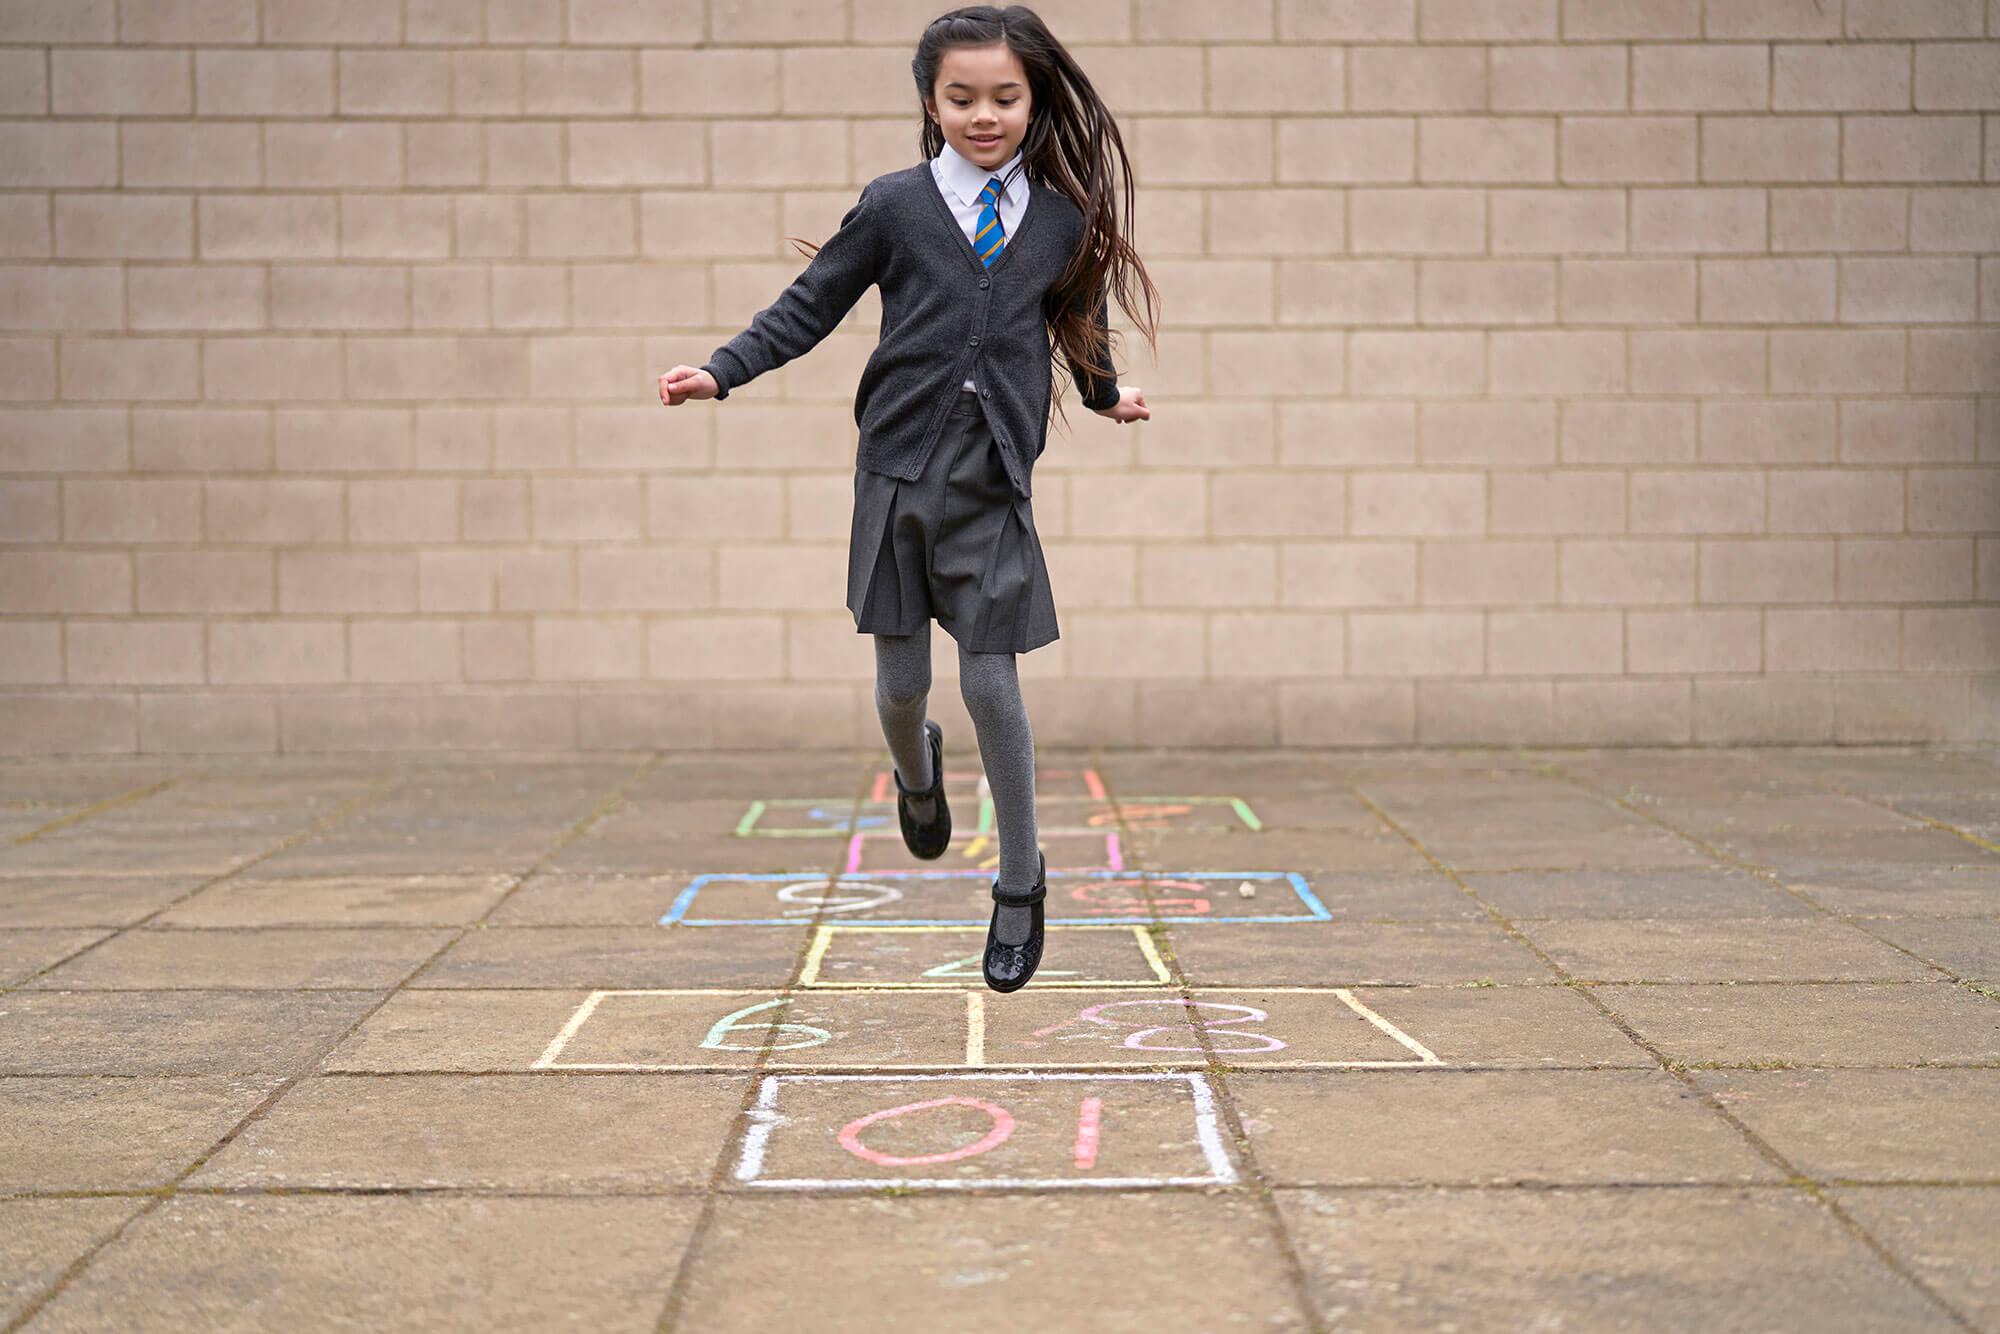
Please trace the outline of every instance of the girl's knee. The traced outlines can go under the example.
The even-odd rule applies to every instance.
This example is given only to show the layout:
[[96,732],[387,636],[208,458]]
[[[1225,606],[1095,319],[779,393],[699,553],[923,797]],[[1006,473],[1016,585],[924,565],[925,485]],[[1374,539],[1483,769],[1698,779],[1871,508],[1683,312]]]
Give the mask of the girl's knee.
[[1020,696],[1015,662],[1013,653],[988,653],[962,652],[960,659],[960,675],[961,695],[969,711],[976,717],[982,714],[991,715],[1005,708],[1018,708]]
[[876,686],[877,701],[892,708],[908,708],[920,706],[927,702],[931,684],[927,678],[920,682],[911,680],[890,680],[878,678]]

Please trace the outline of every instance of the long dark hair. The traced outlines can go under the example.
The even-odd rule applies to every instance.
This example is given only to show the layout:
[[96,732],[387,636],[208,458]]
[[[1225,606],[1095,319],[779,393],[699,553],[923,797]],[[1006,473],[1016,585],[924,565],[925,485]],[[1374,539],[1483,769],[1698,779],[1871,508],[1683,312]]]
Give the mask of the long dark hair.
[[[1084,233],[1049,297],[1052,356],[1060,370],[1064,355],[1089,368],[1108,364],[1110,348],[1095,319],[1099,294],[1107,290],[1143,333],[1157,358],[1158,292],[1128,237],[1133,216],[1134,178],[1115,120],[1079,66],[1035,12],[1024,5],[978,5],[953,10],[933,20],[924,30],[911,65],[921,107],[932,96],[942,56],[948,49],[1005,43],[1023,65],[1030,83],[1030,119],[1021,147],[1023,166],[1032,182],[1058,190],[1077,204],[1084,217]],[[925,111],[919,144],[925,161],[936,156],[944,145],[943,131]],[[1055,396],[1060,411],[1060,383]]]

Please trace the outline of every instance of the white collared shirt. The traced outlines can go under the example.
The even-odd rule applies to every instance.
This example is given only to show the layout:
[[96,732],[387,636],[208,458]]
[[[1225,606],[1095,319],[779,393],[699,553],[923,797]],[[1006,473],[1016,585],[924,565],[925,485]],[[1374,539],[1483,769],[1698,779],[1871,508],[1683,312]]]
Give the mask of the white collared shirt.
[[[1018,150],[1006,163],[989,172],[958,153],[947,141],[931,163],[931,170],[942,196],[970,242],[974,240],[982,205],[979,198],[991,178],[999,177],[1003,189],[996,208],[1004,235],[1011,237],[1025,212],[1029,196],[1029,188]],[[968,389],[977,388],[973,379],[966,379],[964,386]]]

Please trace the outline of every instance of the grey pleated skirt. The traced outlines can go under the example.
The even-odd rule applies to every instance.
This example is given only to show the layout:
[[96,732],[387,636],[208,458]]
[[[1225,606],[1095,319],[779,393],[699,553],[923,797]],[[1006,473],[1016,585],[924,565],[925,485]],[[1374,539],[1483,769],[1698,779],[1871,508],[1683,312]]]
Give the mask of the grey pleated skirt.
[[849,557],[847,606],[854,615],[858,633],[913,635],[935,619],[963,648],[981,652],[1028,652],[1060,637],[1048,574],[1029,500],[1015,494],[976,392],[962,390],[919,477],[914,482],[857,468]]

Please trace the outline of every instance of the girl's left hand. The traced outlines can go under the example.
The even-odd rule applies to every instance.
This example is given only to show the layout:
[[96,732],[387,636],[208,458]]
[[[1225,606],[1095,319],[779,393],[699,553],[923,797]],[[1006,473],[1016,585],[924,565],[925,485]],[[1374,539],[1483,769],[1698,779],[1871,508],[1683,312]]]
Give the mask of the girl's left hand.
[[1146,405],[1142,388],[1134,386],[1121,388],[1118,402],[1106,408],[1097,410],[1101,415],[1114,420],[1122,425],[1135,420],[1150,420],[1150,412]]

